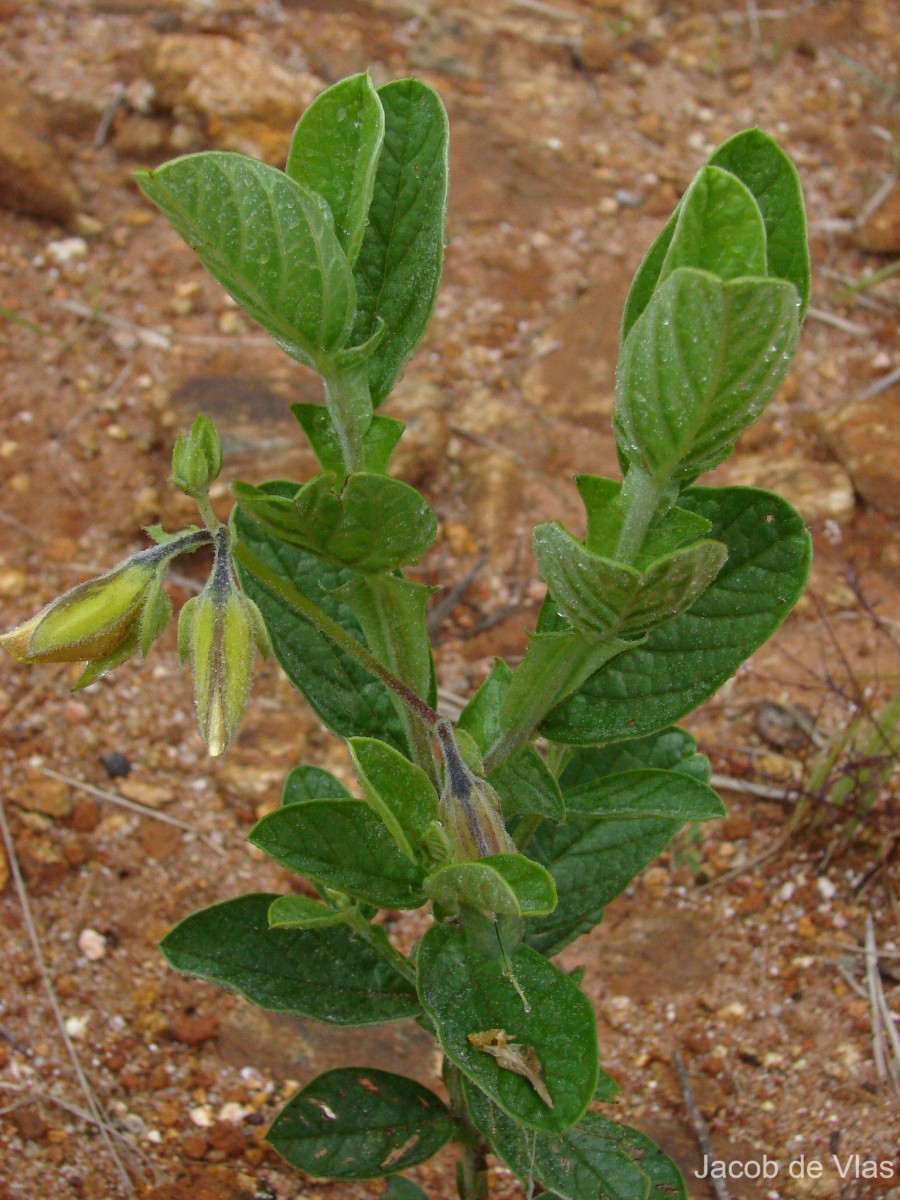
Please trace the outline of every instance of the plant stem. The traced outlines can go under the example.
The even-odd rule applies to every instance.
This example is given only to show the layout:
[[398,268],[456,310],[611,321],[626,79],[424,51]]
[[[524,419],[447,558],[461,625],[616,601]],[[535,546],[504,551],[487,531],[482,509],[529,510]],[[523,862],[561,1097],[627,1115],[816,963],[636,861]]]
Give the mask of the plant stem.
[[221,527],[221,523],[216,516],[211,505],[208,494],[194,497],[199,512],[204,522],[211,533],[216,534]]
[[392,945],[382,926],[372,925],[357,908],[350,909],[351,919],[347,921],[351,929],[365,940],[370,947],[383,959],[396,969],[407,981],[415,985],[417,981],[416,965]]
[[633,466],[628,470],[621,492],[621,501],[625,515],[614,557],[618,563],[632,564],[639,553],[649,527],[657,513],[667,488],[638,467]]
[[295,612],[351,657],[367,671],[378,678],[402,700],[430,732],[440,720],[439,714],[420,698],[400,679],[386,667],[364,646],[320,608],[284,579],[240,541],[235,541],[232,551],[233,559],[247,570],[261,583],[287,603]]
[[460,1200],[489,1200],[489,1186],[488,1169],[484,1143],[474,1146],[467,1143],[462,1146],[463,1156],[458,1175],[458,1191]]
[[457,1168],[457,1189],[460,1200],[488,1200],[489,1189],[487,1157],[490,1147],[472,1122],[465,1099],[462,1074],[459,1068],[444,1057],[441,1073],[449,1095],[451,1110],[460,1123],[461,1129],[455,1140],[462,1147],[463,1157]]
[[348,473],[365,470],[365,458],[362,438],[371,416],[371,401],[368,388],[368,379],[365,364],[351,368],[326,367],[323,363],[322,372],[325,384],[328,406],[338,436],[345,471]]

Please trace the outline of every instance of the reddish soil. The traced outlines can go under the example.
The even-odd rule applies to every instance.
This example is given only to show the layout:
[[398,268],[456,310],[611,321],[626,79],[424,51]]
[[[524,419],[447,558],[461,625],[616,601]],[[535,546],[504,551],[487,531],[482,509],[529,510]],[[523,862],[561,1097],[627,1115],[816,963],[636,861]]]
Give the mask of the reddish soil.
[[[654,1136],[683,1166],[696,1200],[715,1194],[692,1175],[702,1158],[671,1057],[680,1052],[719,1158],[780,1163],[774,1181],[730,1180],[731,1197],[866,1200],[900,1196],[897,1102],[877,1076],[861,946],[872,914],[888,1007],[900,1012],[896,781],[885,781],[856,821],[856,791],[835,811],[826,785],[798,812],[796,797],[824,740],[846,728],[860,702],[878,708],[897,688],[899,458],[886,435],[877,484],[828,431],[896,364],[899,292],[896,277],[849,298],[836,293],[896,259],[900,246],[856,219],[898,165],[897,66],[900,10],[886,0],[759,6],[685,0],[483,0],[479,3],[200,0],[0,0],[0,60],[7,85],[46,101],[62,170],[70,169],[83,201],[68,228],[0,208],[0,594],[4,627],[143,544],[142,525],[185,523],[192,513],[165,485],[173,433],[202,406],[226,432],[228,479],[312,472],[286,402],[318,397],[318,385],[245,320],[136,190],[129,172],[203,140],[196,123],[142,89],[148,57],[168,33],[216,35],[327,82],[369,66],[379,81],[413,72],[437,86],[450,112],[453,141],[450,244],[435,322],[388,410],[411,423],[400,470],[428,494],[444,524],[421,577],[450,586],[491,555],[439,634],[438,673],[449,694],[471,695],[497,653],[515,659],[540,602],[528,542],[536,519],[580,520],[572,473],[616,471],[610,421],[618,323],[627,283],[648,243],[711,147],[754,122],[778,135],[801,169],[811,222],[815,305],[791,380],[718,478],[778,487],[802,508],[817,552],[810,591],[771,644],[688,723],[719,773],[749,785],[728,790],[729,819],[684,835],[561,961],[587,966],[585,986],[597,1008],[604,1065],[624,1083],[617,1115]],[[24,669],[0,659],[0,788],[44,959],[83,1069],[136,1167],[136,1193],[160,1200],[347,1200],[380,1196],[382,1183],[321,1184],[290,1173],[260,1140],[280,1101],[322,1069],[350,1061],[433,1074],[434,1052],[414,1026],[348,1032],[267,1014],[166,968],[155,945],[172,923],[199,906],[249,890],[286,889],[286,873],[245,846],[246,829],[277,800],[282,776],[297,762],[324,763],[348,777],[342,752],[273,666],[260,667],[247,721],[225,760],[210,762],[195,731],[190,687],[169,632],[150,655],[73,697],[69,668]],[[85,1104],[55,1022],[13,884],[0,894],[0,1198],[125,1196],[104,1142],[78,1112]],[[453,1193],[450,1151],[410,1173],[437,1200]],[[840,1178],[831,1155],[895,1164],[890,1179]],[[143,816],[46,774],[50,770],[150,808]],[[497,1164],[491,1195],[521,1198],[519,1184]],[[800,1154],[823,1160],[822,1178],[788,1176]],[[130,86],[102,138],[93,139],[118,83]],[[184,600],[203,574],[201,562],[184,568],[174,599]],[[415,916],[389,925],[404,946],[421,930]],[[856,440],[882,439],[860,406]],[[112,779],[103,757],[125,756],[132,772]],[[771,706],[803,705],[800,725]]]

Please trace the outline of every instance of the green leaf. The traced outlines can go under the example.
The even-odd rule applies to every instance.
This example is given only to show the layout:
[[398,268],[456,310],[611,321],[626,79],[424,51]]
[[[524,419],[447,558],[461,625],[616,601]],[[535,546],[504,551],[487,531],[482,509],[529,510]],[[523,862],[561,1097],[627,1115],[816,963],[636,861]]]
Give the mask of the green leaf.
[[557,903],[556,890],[549,873],[538,864],[521,855],[511,853],[488,856],[475,862],[452,863],[434,872],[425,880],[425,890],[433,900],[449,911],[457,911],[461,904],[485,913],[512,916],[535,916],[551,912]]
[[[544,761],[533,747],[522,747],[487,777],[502,799],[504,816],[508,818],[518,814],[534,814],[561,821],[565,812],[558,783]],[[460,714],[457,728],[472,737],[481,753],[485,753],[501,735],[500,708],[514,674],[503,660],[498,657],[485,681]]]
[[558,1136],[528,1131],[512,1120],[486,1096],[467,1083],[466,1096],[470,1112],[477,1127],[489,1139],[499,1155],[522,1180],[536,1179],[562,1200],[688,1200],[685,1185],[676,1164],[645,1135],[627,1126],[618,1124],[594,1112],[587,1113],[577,1125]]
[[[291,410],[305,432],[318,461],[323,471],[341,477],[345,469],[340,442],[330,411],[326,405],[314,403],[296,403],[291,406]],[[363,451],[366,470],[376,474],[385,474],[391,458],[405,427],[403,422],[383,415],[374,415],[363,437]]]
[[[511,961],[518,985],[528,1002],[527,1009],[517,988],[503,973],[503,962],[481,958],[468,947],[464,933],[436,924],[425,934],[419,949],[419,985],[423,1005],[434,1022],[445,1054],[507,1112],[525,1125],[551,1132],[559,1132],[579,1120],[593,1097],[599,1072],[595,1019],[591,1004],[575,983],[540,955],[523,946]],[[548,1108],[526,1078],[499,1066],[497,1060],[469,1042],[469,1035],[501,1029],[524,1048],[531,1047],[537,1056],[553,1106]]]
[[[576,476],[576,484],[585,506],[587,518],[587,532],[584,543],[586,549],[602,558],[615,559],[625,515],[624,507],[620,500],[622,483],[601,477],[583,474]],[[705,538],[711,527],[710,522],[680,507],[671,508],[649,528],[633,565],[641,571],[657,560],[685,546]]]
[[339,475],[325,474],[316,476],[289,497],[235,481],[232,487],[237,503],[246,516],[282,542],[298,546],[333,563],[363,572],[387,572],[417,562],[436,539],[437,522],[430,504],[412,487],[397,479],[361,471],[347,476],[341,484]]
[[[276,657],[293,685],[303,692],[312,708],[331,730],[342,737],[375,735],[404,751],[407,747],[406,735],[387,687],[296,613],[285,600],[267,590],[251,573],[239,567],[241,585],[262,611],[273,642]],[[337,594],[342,586],[357,578],[351,570],[338,568],[299,548],[288,546],[268,534],[238,511],[233,519],[239,539],[263,561],[317,605],[365,646],[365,639],[360,623],[352,610]],[[285,485],[274,484],[263,488],[277,495]]]
[[642,634],[690,607],[715,579],[727,556],[725,546],[713,541],[702,541],[661,558],[642,571],[593,554],[557,522],[539,524],[534,531],[534,550],[541,576],[548,585],[560,612],[580,633],[600,638]]
[[537,815],[557,821],[563,819],[565,811],[560,789],[555,777],[540,754],[532,746],[524,746],[488,775],[489,781],[501,797],[503,815],[508,818],[518,815]]
[[573,816],[557,827],[544,821],[528,843],[528,853],[548,869],[556,884],[559,902],[554,912],[531,923],[525,936],[528,944],[545,955],[554,955],[581,934],[589,931],[601,920],[604,910],[650,862],[658,856],[681,827],[681,821],[660,818],[612,819]]
[[613,743],[602,747],[596,746],[578,748],[567,761],[558,781],[565,800],[566,795],[592,791],[599,781],[615,774],[648,768],[679,772],[689,775],[703,783],[708,783],[711,775],[711,765],[706,756],[696,752],[696,741],[688,731],[673,726],[646,737]]
[[801,594],[808,574],[811,550],[810,538],[798,513],[780,497],[751,488],[694,488],[680,497],[681,505],[713,522],[711,536],[728,546],[728,558],[716,580],[687,612],[655,629],[640,646],[628,650],[592,677],[578,692],[553,711],[542,725],[542,733],[553,741],[571,744],[589,744],[647,735],[684,716],[713,694],[775,630]]
[[381,1200],[428,1200],[426,1193],[410,1180],[400,1176],[394,1176],[389,1180],[386,1188],[382,1195]]
[[356,260],[362,241],[384,134],[384,114],[368,72],[346,78],[319,95],[302,116],[294,132],[285,170],[288,176],[326,201],[333,217],[336,234],[351,264]]
[[313,194],[273,167],[236,153],[206,152],[175,159],[156,170],[135,172],[138,184],[197,254],[204,265],[248,314],[266,328],[280,346],[310,366],[319,354],[335,351],[346,343],[357,305],[352,269],[335,233],[330,214]]
[[759,417],[790,368],[799,333],[797,293],[792,284],[780,280],[741,279],[723,283],[705,272],[679,267],[658,289],[622,348],[617,375],[617,404],[614,426],[619,445],[630,466],[650,475],[661,487],[672,481],[682,487],[729,456],[738,436]]
[[381,907],[417,908],[425,901],[422,889],[423,872],[402,851],[384,823],[365,801],[351,799],[315,800],[282,806],[263,818],[251,830],[247,839],[289,869],[316,882]]
[[271,905],[268,911],[268,920],[270,928],[300,929],[316,929],[345,923],[349,919],[347,910],[333,909],[309,897],[291,894],[278,897]]
[[619,341],[624,344],[633,326],[649,303],[655,290],[664,261],[675,232],[678,216],[678,207],[674,212],[649,248],[634,277],[625,303]]
[[369,803],[391,831],[397,842],[414,861],[418,858],[423,837],[430,823],[438,818],[438,796],[426,773],[390,746],[378,740],[369,738],[349,739],[349,747],[359,779]]
[[[774,140],[759,129],[748,129],[728,140],[710,156],[709,165],[726,169],[743,182],[753,195],[763,218],[767,237],[767,275],[788,280],[797,288],[801,303],[801,318],[809,299],[810,267],[805,212],[799,178],[792,162]],[[621,335],[622,343],[652,297],[681,214],[678,207],[650,247],[635,276],[625,306]]]
[[308,765],[304,765],[291,770],[285,781],[282,794],[282,804],[289,804],[316,799],[337,799],[350,797],[350,793],[336,777],[325,769]]
[[448,1109],[435,1094],[410,1078],[379,1070],[349,1067],[325,1072],[296,1094],[280,1112],[265,1139],[291,1165],[314,1176],[336,1179],[368,1179],[411,1167],[433,1156],[453,1135],[454,1125]]
[[[419,696],[435,704],[436,682],[426,623],[426,603],[436,589],[407,580],[398,575],[354,576],[339,589],[338,596],[354,613],[362,629],[368,645],[377,658],[391,669]],[[415,720],[397,698],[404,719]]]
[[691,267],[708,271],[723,280],[767,275],[766,234],[761,212],[750,190],[734,175],[718,167],[707,165],[699,171],[679,205],[676,227],[660,271],[657,287],[678,267]]
[[376,1024],[416,1015],[420,1006],[410,983],[344,926],[312,931],[270,930],[267,911],[278,896],[265,894],[250,894],[198,911],[179,923],[160,944],[164,956],[175,969],[235,989],[254,1003],[268,1010],[294,1012],[334,1024],[358,1026]]
[[565,802],[569,813],[584,816],[599,816],[605,819],[632,820],[655,817],[684,821],[702,821],[724,817],[726,812],[721,800],[715,791],[705,783],[681,772],[646,768],[604,776],[566,791]]
[[628,648],[627,642],[616,640],[600,643],[576,631],[545,633],[540,631],[530,636],[527,652],[514,674],[501,706],[500,717],[503,728],[508,729],[526,722],[553,697],[561,698],[578,691],[600,668]]
[[762,214],[767,234],[767,274],[790,281],[796,288],[801,300],[801,315],[805,312],[809,297],[810,265],[805,212],[800,180],[791,160],[774,140],[760,129],[754,128],[739,133],[720,146],[709,159],[710,164],[728,170],[745,184],[754,196]]
[[388,395],[426,330],[435,301],[442,268],[448,172],[448,128],[446,114],[437,93],[419,80],[405,79],[389,83],[377,91],[385,116],[385,136],[362,246],[354,268],[357,297],[357,312],[351,339],[355,346],[372,336],[379,318],[384,321],[386,332],[368,366],[372,405],[377,408]]

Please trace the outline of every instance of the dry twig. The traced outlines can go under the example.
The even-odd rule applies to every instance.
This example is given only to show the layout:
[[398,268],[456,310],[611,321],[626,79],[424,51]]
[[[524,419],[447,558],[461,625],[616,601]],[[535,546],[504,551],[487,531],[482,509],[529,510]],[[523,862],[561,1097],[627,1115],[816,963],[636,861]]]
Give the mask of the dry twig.
[[[675,1051],[672,1055],[687,1111],[702,1153],[710,1162],[716,1159],[707,1125],[698,1107],[684,1062],[679,1052]],[[731,1200],[724,1180],[714,1177],[710,1178],[718,1200]]]
[[877,1077],[883,1083],[888,1084],[896,1096],[900,1099],[900,1038],[885,996],[878,965],[878,955],[875,940],[874,923],[870,912],[866,919],[865,959],[867,989],[871,1012],[873,1051]]
[[108,1132],[109,1121],[84,1071],[73,1041],[66,1028],[59,1002],[44,957],[8,823],[2,798],[0,798],[0,829],[9,859],[10,869],[33,951],[53,1014],[79,1084],[87,1101],[88,1109],[97,1126],[123,1185],[129,1196],[136,1195],[132,1179]]
[[196,835],[220,855],[225,855],[225,849],[192,825],[178,818],[125,798],[114,792],[97,787],[46,767],[39,767],[40,772],[49,777],[67,784],[74,788],[115,804],[146,817],[169,824]]

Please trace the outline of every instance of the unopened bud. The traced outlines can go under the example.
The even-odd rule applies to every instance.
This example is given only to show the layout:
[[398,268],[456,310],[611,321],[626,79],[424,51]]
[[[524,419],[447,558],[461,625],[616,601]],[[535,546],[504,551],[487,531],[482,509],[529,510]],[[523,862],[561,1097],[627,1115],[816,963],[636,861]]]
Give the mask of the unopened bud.
[[162,632],[171,616],[171,605],[163,586],[165,569],[173,556],[209,543],[209,533],[191,530],[172,537],[164,543],[134,555],[103,575],[79,585],[54,600],[33,617],[0,637],[0,644],[17,660],[29,664],[84,661],[87,665],[75,686],[83,687],[139,651],[145,655],[151,643]]
[[137,647],[141,614],[156,577],[155,551],[148,551],[129,559],[101,577],[77,586],[52,602],[29,620],[0,637],[0,644],[19,661],[29,664],[84,661],[100,667],[91,673],[92,678],[129,657]]
[[439,804],[439,818],[451,842],[456,861],[470,861],[496,854],[516,852],[516,847],[506,829],[503,819],[500,799],[494,788],[483,778],[475,774],[463,759],[456,744],[450,725],[443,721],[436,730],[443,750],[445,769],[445,781]]
[[232,573],[227,530],[223,529],[218,537],[213,571],[203,592],[185,605],[180,615],[178,635],[179,653],[182,659],[191,658],[200,732],[213,756],[218,756],[225,750],[239,727],[249,697],[254,656],[257,646],[266,658],[271,648],[264,623],[256,605],[238,589]]
[[188,495],[196,498],[205,496],[211,483],[217,478],[221,470],[222,460],[221,442],[214,423],[202,414],[198,414],[189,432],[178,433],[173,451],[171,480],[173,484]]

